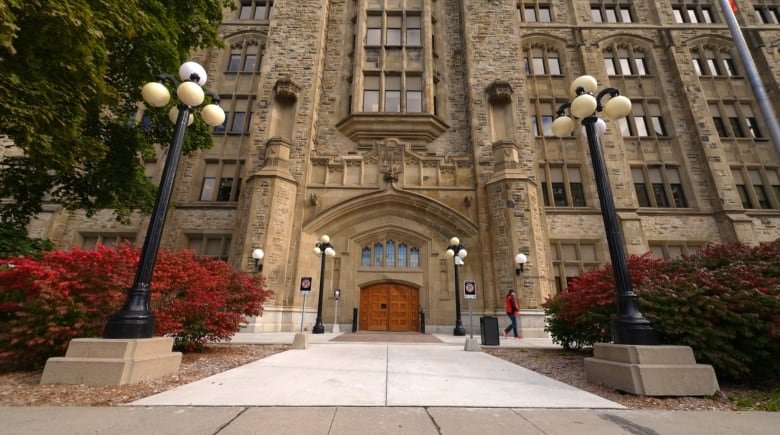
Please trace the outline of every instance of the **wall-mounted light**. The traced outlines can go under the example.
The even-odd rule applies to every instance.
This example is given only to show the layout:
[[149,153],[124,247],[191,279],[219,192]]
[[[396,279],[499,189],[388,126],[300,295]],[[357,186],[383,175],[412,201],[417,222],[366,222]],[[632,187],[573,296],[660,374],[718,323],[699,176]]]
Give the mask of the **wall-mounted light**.
[[334,289],[334,293],[333,297],[335,300],[339,300],[340,298],[340,293],[341,293],[340,289]]
[[263,272],[262,271],[263,265],[262,261],[264,257],[264,251],[261,249],[257,248],[252,251],[252,252],[251,256],[255,263],[255,269],[257,273]]
[[523,252],[516,254],[515,258],[515,262],[517,266],[516,269],[516,275],[518,276],[522,273],[524,272],[524,266],[527,262],[527,257]]

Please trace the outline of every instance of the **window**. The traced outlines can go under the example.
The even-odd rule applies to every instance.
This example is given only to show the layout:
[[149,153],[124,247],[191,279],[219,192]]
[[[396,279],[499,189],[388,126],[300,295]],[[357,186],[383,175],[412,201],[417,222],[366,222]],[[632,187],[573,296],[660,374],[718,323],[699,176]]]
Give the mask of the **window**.
[[549,4],[541,4],[536,2],[532,2],[522,2],[518,4],[517,11],[519,20],[528,23],[543,22],[548,23],[552,21],[551,9]]
[[710,111],[713,115],[713,121],[720,138],[741,138],[762,139],[763,137],[759,124],[750,104],[746,103],[734,104],[736,103],[711,103],[709,106]]
[[556,51],[541,47],[525,48],[524,59],[524,63],[526,75],[562,75],[561,64],[559,59],[559,55]]
[[239,41],[231,45],[226,68],[226,72],[231,73],[256,73],[260,70],[262,55],[260,44],[256,40]]
[[595,268],[600,264],[596,248],[595,242],[577,242],[551,241],[551,252],[553,263],[553,271],[555,278],[556,288],[559,293],[565,290],[571,280],[575,278],[585,271]]
[[418,16],[407,16],[406,39],[406,46],[422,46],[421,27],[421,18]]
[[273,1],[269,0],[242,0],[239,9],[239,20],[267,20],[271,18],[271,12],[273,4]]
[[188,242],[187,243],[188,249],[194,250],[198,255],[217,258],[224,261],[227,261],[229,257],[229,251],[231,240],[231,235],[187,235]]
[[[383,45],[387,47],[397,48],[405,46],[414,47],[420,47],[422,43],[421,15],[403,15],[396,10],[391,14],[385,14],[373,13],[367,16],[366,21],[366,28],[365,47],[379,47]],[[384,41],[381,40],[384,35]]]
[[389,73],[384,75],[366,75],[364,80],[363,101],[363,112],[423,112],[422,77],[418,75],[403,75],[399,73]]
[[604,52],[604,63],[606,72],[609,76],[626,75],[633,75],[644,76],[649,74],[646,60],[642,51],[625,48],[612,48]]
[[609,4],[611,5],[601,4],[603,5],[591,5],[591,15],[593,23],[629,23],[633,22],[633,15],[629,6],[624,4],[618,5]]
[[707,5],[703,5],[696,3],[689,4],[685,4],[673,6],[673,12],[676,23],[689,23],[693,24],[700,23],[713,23],[713,14],[711,6]]
[[375,242],[363,247],[361,251],[361,267],[377,267],[403,269],[420,267],[419,258],[419,249],[405,242],[401,242],[391,239]]
[[82,243],[81,244],[82,249],[87,250],[96,250],[97,244],[101,244],[107,247],[111,247],[117,244],[125,242],[134,243],[135,241],[135,234],[101,233],[97,234],[93,233],[88,233],[86,234],[81,234]]
[[220,161],[218,162],[206,162],[199,200],[202,201],[215,201],[222,202],[237,201],[239,196],[242,179],[243,162],[227,161]]
[[657,103],[650,103],[642,101],[632,101],[632,109],[630,115],[617,121],[623,136],[650,137],[666,137],[668,134],[664,120],[661,113],[661,106]]
[[632,178],[639,205],[641,207],[678,208],[685,208],[689,206],[682,186],[678,168],[669,166],[648,166],[646,167],[632,167]]
[[707,243],[695,242],[679,241],[669,242],[659,241],[657,242],[650,242],[649,246],[653,256],[657,258],[661,258],[669,260],[677,259],[694,254],[696,250],[699,249]]
[[778,17],[780,14],[780,6],[772,5],[753,5],[755,11],[757,22],[760,24],[776,24],[780,23]]
[[540,171],[540,184],[545,206],[550,207],[585,207],[586,203],[584,193],[580,168],[562,165],[543,165]]
[[220,106],[225,112],[225,120],[222,125],[215,127],[212,132],[215,134],[249,134],[251,126],[251,111],[252,101],[250,97],[246,96],[228,96],[221,96]]
[[545,102],[536,102],[536,104],[532,107],[536,113],[531,115],[532,128],[535,136],[539,137],[543,136],[548,137],[554,136],[552,129],[552,125],[554,118],[555,109],[553,103]]
[[725,76],[729,77],[738,75],[738,71],[730,53],[720,50],[707,48],[703,49],[697,49],[692,52],[694,69],[698,76]]
[[773,209],[780,208],[780,179],[778,168],[741,168],[737,167],[732,169],[732,173],[743,208],[748,209]]

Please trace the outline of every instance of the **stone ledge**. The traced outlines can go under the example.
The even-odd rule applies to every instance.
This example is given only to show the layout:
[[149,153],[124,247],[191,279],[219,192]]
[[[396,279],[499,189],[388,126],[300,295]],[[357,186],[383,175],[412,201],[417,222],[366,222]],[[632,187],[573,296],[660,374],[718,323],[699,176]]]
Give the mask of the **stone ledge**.
[[45,384],[56,384],[121,385],[159,378],[171,374],[177,373],[181,364],[182,354],[178,352],[171,352],[174,339],[165,336],[145,339],[108,339],[90,338],[72,339],[65,357],[54,357],[47,360],[40,383]]
[[711,365],[696,364],[691,348],[686,346],[646,346],[603,344],[595,344],[594,349],[594,358],[585,358],[585,370],[588,381],[608,386],[627,393],[652,396],[708,396],[717,392],[719,388],[714,370]]

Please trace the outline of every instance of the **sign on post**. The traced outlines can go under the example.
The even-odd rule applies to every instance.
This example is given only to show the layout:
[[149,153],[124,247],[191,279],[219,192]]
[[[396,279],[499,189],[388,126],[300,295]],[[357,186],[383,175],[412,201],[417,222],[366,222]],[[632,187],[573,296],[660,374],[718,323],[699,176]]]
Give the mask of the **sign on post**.
[[312,277],[302,277],[301,280],[300,287],[300,291],[304,293],[308,293],[311,292],[312,281]]
[[476,284],[474,280],[464,280],[464,299],[475,299],[477,298],[476,291]]

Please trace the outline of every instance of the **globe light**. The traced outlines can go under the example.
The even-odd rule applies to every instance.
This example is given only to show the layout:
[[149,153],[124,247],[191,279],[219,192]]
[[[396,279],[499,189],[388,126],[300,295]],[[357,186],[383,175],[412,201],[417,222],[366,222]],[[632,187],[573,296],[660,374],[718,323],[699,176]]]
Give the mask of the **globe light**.
[[264,258],[264,251],[261,249],[257,248],[252,251],[252,258],[255,260],[260,260]]
[[570,136],[574,129],[575,124],[573,119],[567,116],[561,116],[556,118],[552,125],[552,131],[555,136],[560,137]]
[[327,235],[323,235],[320,237],[320,241],[322,244],[326,244],[329,243],[330,239],[331,238]]
[[335,250],[331,247],[327,247],[325,250],[326,257],[327,256],[334,257],[336,254]]
[[455,254],[454,250],[451,249],[447,249],[446,251],[446,255],[451,258],[455,256]]
[[577,89],[581,87],[588,93],[594,93],[596,90],[598,85],[597,81],[593,76],[587,75],[583,75],[574,80],[570,86],[569,92],[572,99],[577,97]]
[[192,80],[194,74],[197,76],[197,85],[202,86],[206,84],[207,78],[207,74],[205,70],[201,65],[197,63],[192,61],[188,61],[181,65],[178,72],[180,77],[182,81],[187,81]]
[[215,104],[210,104],[201,109],[201,116],[204,121],[208,125],[214,127],[221,125],[225,119],[225,113],[223,109],[219,106]]
[[170,100],[171,95],[166,86],[161,83],[155,82],[149,82],[144,85],[141,92],[144,100],[152,107],[164,107]]
[[[175,106],[169,110],[168,116],[169,114],[169,119],[172,124],[176,124],[176,123],[178,119],[179,112],[178,108]],[[194,121],[194,116],[191,112],[188,117],[188,119],[187,126],[191,125]]]
[[460,249],[457,255],[460,259],[464,259],[467,255],[467,251],[464,249]]
[[177,95],[180,101],[189,106],[194,107],[198,106],[204,102],[205,94],[201,86],[194,82],[187,81],[180,84],[177,89]]
[[450,242],[450,245],[455,246],[459,245],[460,243],[460,242],[459,238],[455,237],[452,237],[449,242]]
[[632,105],[630,99],[622,95],[618,95],[609,99],[604,108],[604,112],[609,118],[614,120],[622,118],[626,116],[630,113]]
[[597,103],[596,98],[589,94],[582,94],[577,97],[572,101],[570,109],[572,115],[573,115],[577,118],[585,118],[593,114],[597,107]]
[[314,255],[321,255],[322,253],[321,248],[320,250],[319,246],[315,246],[314,250],[312,251],[316,254]]

